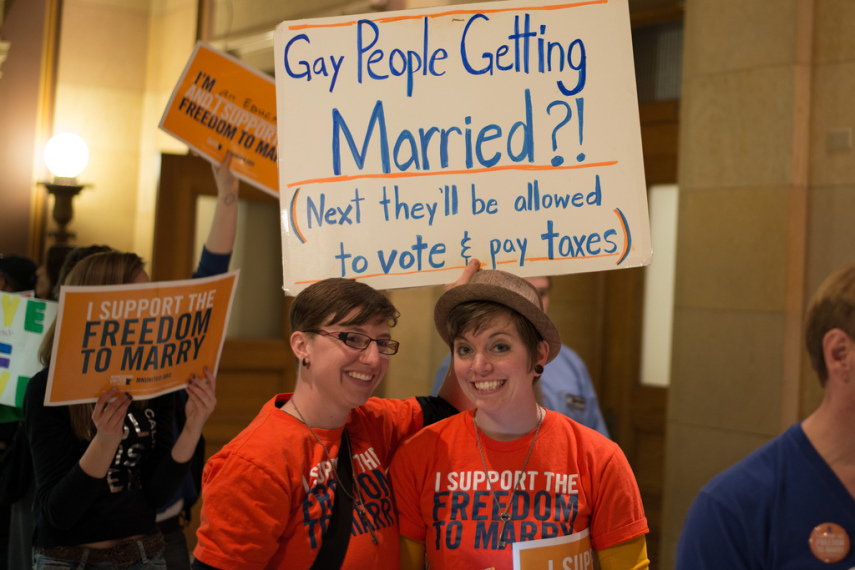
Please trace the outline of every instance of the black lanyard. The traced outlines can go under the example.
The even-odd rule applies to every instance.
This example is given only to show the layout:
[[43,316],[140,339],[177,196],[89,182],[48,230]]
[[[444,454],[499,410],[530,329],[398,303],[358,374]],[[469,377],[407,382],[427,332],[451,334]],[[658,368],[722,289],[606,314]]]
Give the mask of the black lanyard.
[[[346,450],[350,449],[349,445],[345,446],[343,440],[339,453],[337,465],[338,483],[335,490],[333,510],[326,531],[322,537],[322,542],[315,560],[310,570],[337,570],[341,567],[346,554],[352,530],[353,518],[353,499],[345,493],[342,487],[348,486],[353,489],[354,483],[350,454]],[[347,432],[343,430],[343,439]]]

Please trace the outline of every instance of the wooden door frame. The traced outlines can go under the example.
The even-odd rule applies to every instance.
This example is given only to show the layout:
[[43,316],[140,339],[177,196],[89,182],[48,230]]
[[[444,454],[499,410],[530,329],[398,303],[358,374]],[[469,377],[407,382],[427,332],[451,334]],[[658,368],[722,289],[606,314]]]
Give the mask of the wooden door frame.
[[[195,219],[197,211],[197,201],[200,196],[217,196],[217,190],[209,162],[197,156],[163,153],[161,157],[161,167],[155,212],[154,241],[152,260],[152,281],[187,279],[194,268]],[[239,190],[240,200],[279,204],[277,199],[241,181]],[[165,251],[171,252],[168,257],[161,255]]]
[[[650,531],[648,535],[648,554],[655,568],[659,559],[664,472],[664,457],[667,404],[667,388],[642,385],[640,381],[644,291],[644,267],[604,272],[600,277],[600,360],[598,367],[602,374],[599,389],[601,406],[613,439],[620,445],[634,471],[642,497]],[[648,187],[659,184],[677,184],[677,156],[679,121],[679,100],[673,100],[639,105],[646,182]]]

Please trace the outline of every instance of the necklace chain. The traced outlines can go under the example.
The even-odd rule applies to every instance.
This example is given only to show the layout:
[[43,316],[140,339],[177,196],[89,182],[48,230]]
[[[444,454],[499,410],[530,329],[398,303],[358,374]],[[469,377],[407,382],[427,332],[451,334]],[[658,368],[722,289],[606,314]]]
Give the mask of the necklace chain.
[[[368,528],[371,534],[373,543],[377,546],[378,542],[373,526],[368,520],[364,505],[363,499],[355,480],[355,477],[351,476],[353,480],[353,495],[349,492],[339,478],[337,473],[338,469],[338,462],[335,462],[332,473],[338,487],[340,487],[347,497],[355,504],[357,512],[363,525]],[[291,397],[290,401],[296,412],[300,421],[308,428],[316,440],[322,447],[331,465],[333,461],[327,447],[308,423]],[[350,445],[349,434],[344,427],[342,438],[344,444],[340,450],[339,456],[345,451],[349,457],[352,453]],[[343,449],[346,444],[347,450]]]
[[[521,471],[520,477],[516,478],[507,504],[500,514],[502,525],[499,535],[499,545],[502,549],[507,545],[504,536],[505,528],[510,519],[509,512],[512,506],[517,487],[522,479],[525,475],[527,465],[531,456],[539,431],[544,416],[542,408],[538,407],[538,421],[534,433],[533,439]],[[485,458],[479,435],[479,428],[477,423],[476,414],[473,414],[473,421],[477,444],[488,487],[497,509],[501,508],[495,492],[492,488]]]

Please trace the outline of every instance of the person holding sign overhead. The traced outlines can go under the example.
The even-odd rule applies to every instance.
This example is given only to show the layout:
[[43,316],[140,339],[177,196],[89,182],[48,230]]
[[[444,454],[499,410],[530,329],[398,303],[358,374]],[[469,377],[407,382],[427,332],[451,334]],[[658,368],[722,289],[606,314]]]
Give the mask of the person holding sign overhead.
[[[399,347],[389,331],[397,323],[398,311],[385,295],[362,282],[333,277],[312,284],[297,295],[290,308],[291,348],[298,361],[298,376],[294,394],[280,394],[269,401],[249,426],[207,462],[203,477],[201,521],[193,568],[230,570],[261,569],[340,569],[395,568],[399,559],[399,536],[387,471],[391,459],[401,442],[424,426],[455,413],[455,393],[450,386],[439,393],[451,400],[429,397],[402,400],[371,398]],[[458,283],[466,282],[478,268],[477,260],[470,261]]]
[[535,386],[545,366],[560,352],[561,339],[555,326],[543,310],[538,291],[523,278],[493,269],[476,274],[469,283],[446,291],[435,306],[435,324],[440,335],[452,350],[452,365],[462,390],[477,407],[424,429],[400,446],[390,470],[401,531],[401,564],[403,569],[428,568],[594,568],[596,563],[604,570],[648,569],[645,537],[648,529],[637,484],[621,448],[602,435],[536,403]]
[[[46,367],[29,381],[24,401],[25,426],[32,453],[36,482],[34,556],[36,569],[60,567],[103,567],[102,563],[124,568],[145,569],[163,568],[163,540],[155,522],[155,510],[172,496],[184,478],[203,427],[215,406],[215,376],[205,367],[205,378],[191,377],[187,385],[186,421],[180,434],[174,438],[171,426],[175,400],[170,396],[132,403],[131,396],[112,386],[93,404],[48,407],[44,405],[48,371]],[[111,285],[149,282],[141,259],[133,253],[107,252],[92,255],[80,261],[68,275],[66,285]],[[55,326],[55,321],[41,345],[40,356],[45,367],[50,366]]]

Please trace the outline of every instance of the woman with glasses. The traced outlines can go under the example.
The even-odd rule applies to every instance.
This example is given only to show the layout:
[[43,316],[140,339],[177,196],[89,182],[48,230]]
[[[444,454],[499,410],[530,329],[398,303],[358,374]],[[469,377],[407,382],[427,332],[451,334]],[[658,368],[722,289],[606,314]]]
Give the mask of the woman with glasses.
[[[458,411],[442,398],[411,398],[404,400],[371,398],[399,347],[389,331],[397,323],[398,311],[384,295],[364,283],[345,279],[328,279],[309,286],[296,297],[290,309],[291,347],[298,361],[298,375],[294,393],[274,397],[246,429],[207,462],[203,478],[203,505],[193,568],[246,569],[256,568],[325,569],[345,568],[363,570],[398,567],[399,559],[399,534],[387,471],[393,455],[402,441],[423,427]],[[466,282],[479,266],[473,259],[458,282]],[[446,389],[440,395],[454,395]]]

